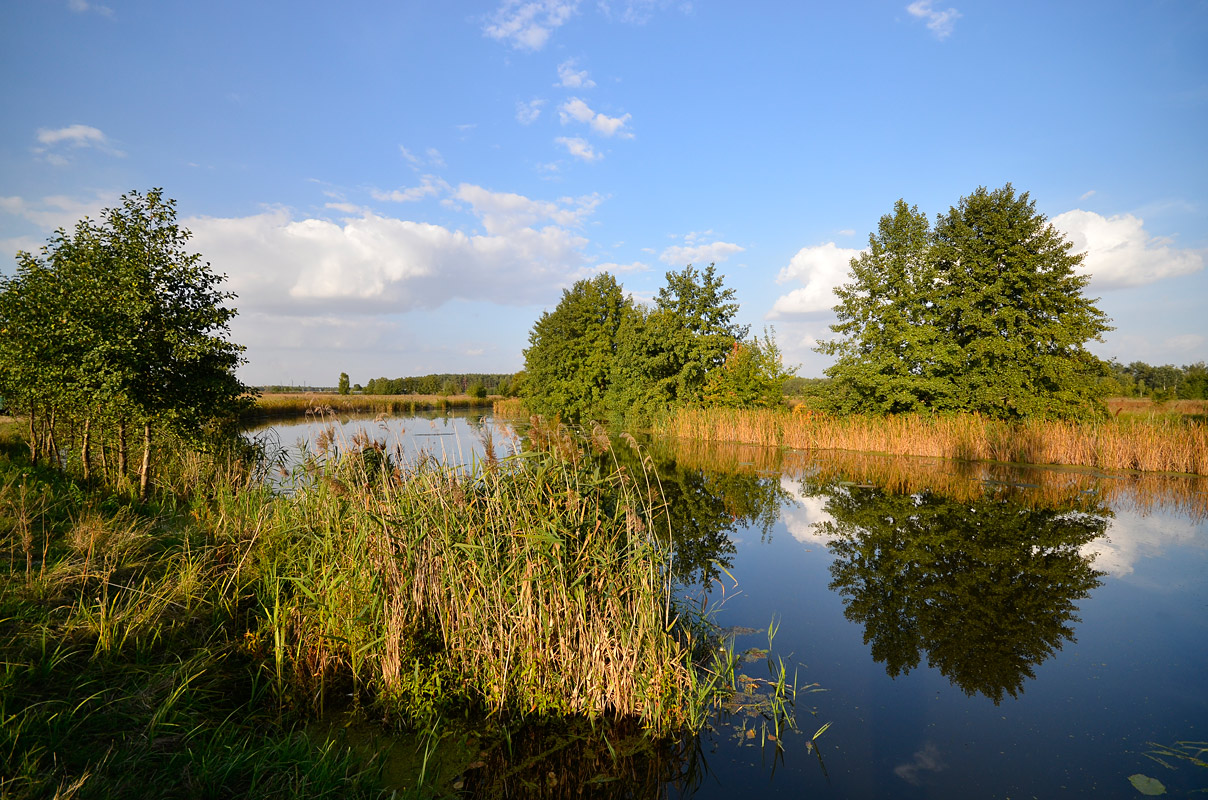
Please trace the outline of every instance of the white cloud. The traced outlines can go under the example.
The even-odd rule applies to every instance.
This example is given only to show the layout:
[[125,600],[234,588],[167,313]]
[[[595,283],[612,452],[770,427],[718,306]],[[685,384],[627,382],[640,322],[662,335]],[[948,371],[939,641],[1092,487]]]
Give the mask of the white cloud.
[[576,63],[575,59],[570,59],[557,66],[559,81],[555,86],[567,88],[591,88],[596,86],[595,82],[590,79],[586,70],[575,70]]
[[1117,509],[1106,536],[1095,539],[1080,548],[1083,557],[1094,558],[1093,567],[1117,577],[1132,575],[1138,562],[1145,558],[1166,556],[1169,550],[1188,547],[1204,548],[1207,544],[1200,533],[1200,526],[1191,520],[1175,513],[1157,512],[1145,513],[1130,509]]
[[[367,210],[338,222],[313,218],[297,219],[288,210],[278,209],[243,218],[194,217],[181,222],[195,234],[191,244],[221,273],[228,274],[228,287],[239,295],[237,306],[263,314],[301,314],[321,310],[325,313],[385,313],[437,307],[455,298],[504,304],[535,303],[547,298],[551,287],[562,285],[585,262],[581,252],[588,240],[554,223],[537,228],[520,225],[518,216],[499,214],[486,226],[496,230],[480,236],[437,225],[377,215]],[[484,194],[475,198],[479,205],[511,204],[532,218],[563,218],[556,203],[535,212],[527,197]],[[458,190],[469,197],[477,187],[462,187]],[[571,215],[590,213],[581,208],[565,210]]]
[[1208,343],[1208,338],[1199,334],[1184,334],[1170,337],[1163,341],[1163,346],[1169,350],[1202,356],[1206,343]]
[[782,508],[781,519],[792,537],[803,544],[825,546],[828,542],[828,536],[819,529],[822,523],[833,521],[833,517],[824,509],[828,499],[821,497],[813,497],[804,495],[798,482],[786,476],[781,476],[780,481],[781,488],[795,501],[792,506],[787,505]]
[[830,311],[836,302],[833,290],[847,279],[850,260],[861,255],[861,250],[837,247],[832,241],[815,247],[804,247],[795,254],[789,265],[781,270],[775,281],[781,284],[797,280],[805,285],[777,298],[767,318],[776,318],[789,315],[816,314]]
[[1096,190],[1091,189],[1081,195],[1079,199],[1082,200],[1086,200],[1095,195],[1096,194]]
[[371,190],[371,196],[380,201],[399,202],[415,202],[450,189],[449,185],[441,179],[431,175],[424,175],[420,185],[403,189],[398,189],[387,192],[376,190]]
[[586,140],[578,137],[557,137],[554,142],[563,145],[571,155],[585,161],[590,162],[602,159],[603,155],[596,152]]
[[536,98],[527,102],[521,101],[516,103],[516,112],[515,117],[517,121],[524,125],[529,125],[536,121],[540,116],[542,107],[546,102],[544,99]]
[[42,229],[49,231],[62,227],[69,230],[75,226],[76,222],[86,216],[96,218],[104,208],[115,206],[119,198],[116,194],[108,192],[95,192],[93,196],[82,200],[64,195],[45,196],[37,200],[28,200],[16,196],[0,198],[0,211],[22,217]]
[[1171,277],[1193,273],[1204,268],[1204,254],[1198,251],[1173,247],[1170,239],[1150,236],[1144,229],[1143,220],[1128,213],[1105,218],[1097,213],[1075,209],[1059,215],[1051,220],[1054,226],[1065,233],[1073,244],[1073,252],[1086,254],[1081,271],[1091,274],[1092,286],[1101,289],[1140,286]]
[[592,129],[604,136],[611,137],[618,134],[623,138],[633,138],[633,134],[622,130],[632,116],[627,114],[621,117],[609,117],[601,113],[596,113],[582,100],[576,97],[572,97],[559,108],[562,123],[566,124],[573,120],[589,124]]
[[404,159],[414,166],[418,166],[420,163],[420,159],[409,151],[405,146],[400,144],[399,147],[400,152]]
[[905,9],[914,17],[926,20],[926,25],[935,35],[938,39],[943,40],[953,33],[956,20],[962,16],[955,8],[949,8],[940,12],[931,7],[933,0],[916,0]]
[[113,147],[103,132],[95,127],[81,124],[74,124],[61,128],[55,129],[39,128],[36,133],[36,139],[40,146],[32,148],[34,153],[53,165],[60,166],[69,163],[69,158],[65,155],[65,151],[85,149],[95,149],[115,157],[124,157],[125,153]]
[[598,6],[601,12],[609,19],[616,17],[623,22],[636,25],[644,25],[653,17],[656,12],[664,10],[673,5],[682,13],[689,15],[694,11],[693,4],[687,0],[624,0],[619,4],[620,10],[614,11],[612,2],[608,0],[598,0]]
[[515,193],[493,192],[476,185],[460,184],[455,193],[457,199],[469,204],[474,214],[481,219],[487,232],[491,234],[506,234],[544,222],[565,227],[579,227],[586,217],[591,215],[600,202],[599,195],[588,195],[577,198],[562,197],[558,202],[537,201]]
[[731,255],[746,250],[741,245],[721,241],[705,242],[697,243],[694,237],[690,235],[686,239],[686,244],[669,246],[663,250],[659,257],[662,262],[674,265],[720,263],[724,261]]
[[78,13],[84,13],[91,12],[99,14],[103,16],[112,16],[113,12],[112,8],[102,5],[90,3],[85,0],[68,0],[67,7],[72,11]]
[[542,49],[553,31],[567,22],[577,9],[578,0],[505,0],[484,28],[485,34],[491,38],[506,42],[516,49],[534,51]]
[[605,262],[583,267],[580,271],[578,277],[586,277],[606,272],[616,275],[617,274],[633,273],[649,271],[650,268],[646,263],[635,261],[629,264],[621,264],[613,262]]
[[428,147],[426,153],[430,165],[437,167],[445,167],[445,162],[440,152],[435,147]]
[[919,786],[922,782],[922,773],[943,771],[947,766],[943,760],[941,752],[933,742],[927,741],[922,748],[915,752],[910,760],[894,767],[893,771],[895,775],[914,786]]

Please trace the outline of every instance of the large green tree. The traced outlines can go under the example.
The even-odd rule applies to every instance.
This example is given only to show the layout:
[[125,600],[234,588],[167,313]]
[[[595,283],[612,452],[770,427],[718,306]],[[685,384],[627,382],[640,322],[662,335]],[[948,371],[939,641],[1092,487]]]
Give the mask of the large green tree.
[[530,333],[530,345],[525,351],[525,398],[532,411],[549,416],[561,415],[566,420],[579,421],[602,413],[602,402],[609,388],[615,360],[618,330],[626,316],[633,313],[633,305],[612,275],[603,273],[594,278],[581,280],[565,291],[555,311],[543,313]]
[[19,398],[30,419],[35,449],[40,441],[60,461],[54,436],[57,429],[82,432],[81,455],[86,475],[89,468],[89,438],[93,420],[105,419],[117,429],[118,478],[125,478],[126,427],[133,424],[143,428],[143,457],[139,472],[140,495],[146,496],[150,481],[152,441],[156,431],[171,431],[199,442],[217,419],[238,408],[247,389],[234,375],[244,349],[226,339],[235,311],[224,305],[234,295],[220,290],[221,276],[186,246],[191,234],[176,224],[174,203],[157,188],[146,193],[130,192],[122,197],[120,205],[103,211],[99,221],[81,220],[70,235],[60,229],[37,254],[19,253],[16,275],[0,283],[0,392]]
[[952,408],[956,402],[952,374],[957,363],[950,342],[945,341],[937,321],[935,298],[936,272],[932,257],[933,247],[932,232],[926,215],[899,199],[892,214],[882,216],[876,233],[870,235],[868,250],[850,262],[851,280],[836,289],[838,322],[831,328],[842,337],[822,344],[819,350],[839,358],[826,373],[836,380],[835,402],[842,410],[890,413]]
[[827,372],[836,382],[836,404],[843,410],[880,413],[958,410],[974,411],[999,418],[1044,417],[1086,417],[1101,413],[1105,365],[1085,348],[1110,328],[1103,313],[1083,294],[1088,278],[1075,271],[1083,257],[1070,252],[1072,245],[1035,208],[1027,193],[1018,196],[1010,184],[994,191],[980,188],[938,218],[933,230],[919,211],[899,200],[892,215],[884,216],[867,252],[851,261],[851,280],[838,290],[836,339],[820,344],[819,351],[839,357]]

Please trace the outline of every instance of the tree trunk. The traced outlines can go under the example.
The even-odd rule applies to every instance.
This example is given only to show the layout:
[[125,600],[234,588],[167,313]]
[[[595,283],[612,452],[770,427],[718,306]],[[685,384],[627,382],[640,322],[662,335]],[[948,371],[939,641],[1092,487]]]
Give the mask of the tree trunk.
[[141,466],[139,472],[139,499],[144,502],[147,500],[150,478],[151,466],[151,426],[150,422],[144,423],[143,457]]
[[60,471],[63,471],[63,461],[60,455],[55,435],[55,426],[57,409],[52,407],[49,414],[46,432],[46,449],[48,456],[52,462],[52,466]]
[[92,419],[89,415],[84,422],[82,432],[81,461],[82,459],[82,475],[85,482],[89,481],[91,476],[90,461],[90,439]]
[[127,423],[124,418],[119,420],[117,428],[117,478],[116,482],[119,486],[123,482],[127,473],[127,457],[128,453],[127,444]]
[[36,467],[38,463],[40,451],[39,446],[39,438],[36,426],[36,406],[31,399],[29,407],[29,416],[28,420],[29,428],[29,438],[28,445],[30,449],[30,455],[32,464]]

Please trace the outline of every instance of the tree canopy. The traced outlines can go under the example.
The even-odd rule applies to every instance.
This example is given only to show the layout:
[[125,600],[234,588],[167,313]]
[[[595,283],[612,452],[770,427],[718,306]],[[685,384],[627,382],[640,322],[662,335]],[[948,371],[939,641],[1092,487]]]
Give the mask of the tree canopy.
[[533,412],[577,421],[590,417],[646,417],[680,404],[765,405],[780,401],[782,384],[788,376],[771,333],[765,332],[763,340],[747,338],[749,327],[737,324],[738,303],[712,265],[700,271],[689,264],[683,271],[669,271],[652,307],[635,304],[608,272],[576,283],[552,312],[545,312],[530,331],[530,347],[525,350],[525,397]]
[[60,228],[37,254],[18,252],[16,275],[0,279],[0,391],[30,419],[30,447],[35,461],[43,450],[61,462],[56,438],[65,427],[70,437],[82,430],[81,455],[87,475],[92,423],[108,422],[118,430],[120,473],[125,471],[125,434],[129,423],[144,427],[144,458],[140,473],[141,491],[146,494],[153,427],[196,439],[204,434],[213,420],[235,409],[248,389],[233,375],[244,349],[226,339],[235,311],[223,304],[234,296],[218,288],[222,278],[186,246],[191,234],[175,222],[175,202],[155,190],[124,194],[118,207],[104,210],[99,221],[80,220],[70,235]]
[[1087,417],[1101,413],[1106,365],[1084,347],[1109,329],[1105,315],[1082,293],[1089,278],[1074,271],[1083,259],[1036,208],[1026,192],[1019,196],[1009,184],[993,191],[981,187],[936,219],[934,229],[917,209],[900,200],[870,237],[869,250],[851,261],[851,280],[836,291],[838,322],[831,328],[839,337],[819,345],[819,351],[839,357],[826,373],[836,381],[835,403],[842,410],[880,413],[959,410],[974,411],[998,418],[1045,417]]

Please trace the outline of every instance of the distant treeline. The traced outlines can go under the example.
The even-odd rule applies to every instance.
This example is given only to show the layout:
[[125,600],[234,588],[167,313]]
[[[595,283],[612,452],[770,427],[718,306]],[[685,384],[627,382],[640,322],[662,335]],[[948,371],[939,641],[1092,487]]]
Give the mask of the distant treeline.
[[1208,367],[1203,361],[1179,367],[1172,365],[1152,366],[1138,360],[1126,365],[1112,359],[1109,363],[1111,374],[1110,395],[1129,397],[1148,397],[1160,402],[1175,399],[1208,399]]
[[382,377],[371,379],[364,386],[352,385],[352,391],[369,395],[442,394],[446,395],[463,394],[482,397],[490,395],[515,396],[521,377],[513,373],[490,374],[466,373],[462,374],[435,374],[413,377],[388,378]]

